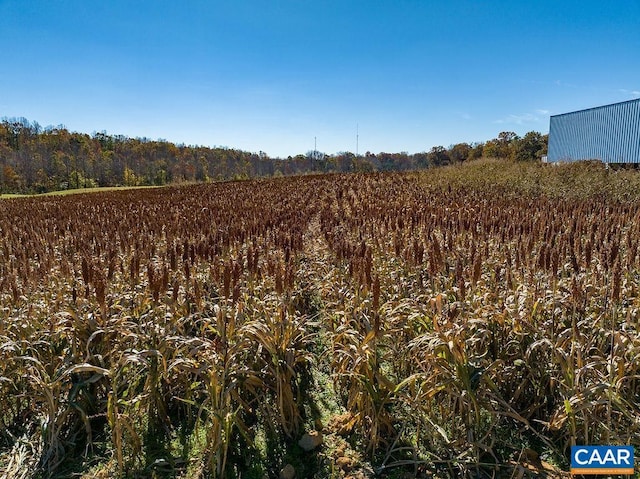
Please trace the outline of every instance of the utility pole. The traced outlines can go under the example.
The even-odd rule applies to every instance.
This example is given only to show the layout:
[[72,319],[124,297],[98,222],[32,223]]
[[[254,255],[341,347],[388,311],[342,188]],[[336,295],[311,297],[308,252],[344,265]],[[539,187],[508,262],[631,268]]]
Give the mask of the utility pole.
[[359,153],[359,124],[357,124],[356,135],[356,157],[358,157]]

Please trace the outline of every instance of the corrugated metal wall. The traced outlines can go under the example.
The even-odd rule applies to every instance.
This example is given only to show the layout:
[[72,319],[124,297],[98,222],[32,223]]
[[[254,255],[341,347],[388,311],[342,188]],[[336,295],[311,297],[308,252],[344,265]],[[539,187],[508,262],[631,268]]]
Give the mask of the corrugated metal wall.
[[640,163],[640,99],[559,115],[551,116],[550,121],[548,156],[548,162],[587,160],[594,159],[609,163]]

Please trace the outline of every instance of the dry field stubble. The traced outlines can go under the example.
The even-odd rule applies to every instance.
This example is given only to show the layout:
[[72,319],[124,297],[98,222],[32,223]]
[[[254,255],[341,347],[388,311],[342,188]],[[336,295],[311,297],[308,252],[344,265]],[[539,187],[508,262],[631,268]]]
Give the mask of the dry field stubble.
[[[639,204],[634,173],[614,173],[589,165],[554,168],[506,166],[490,162],[417,174],[318,176],[57,197],[1,200],[0,223],[0,477],[85,475],[247,477],[276,476],[286,462],[297,461],[299,475],[342,477],[367,460],[382,474],[491,477],[519,477],[532,473],[524,464],[554,462],[564,469],[571,444],[640,444]],[[357,461],[325,449],[303,454],[295,442],[312,427],[323,428],[328,439],[344,435]]]

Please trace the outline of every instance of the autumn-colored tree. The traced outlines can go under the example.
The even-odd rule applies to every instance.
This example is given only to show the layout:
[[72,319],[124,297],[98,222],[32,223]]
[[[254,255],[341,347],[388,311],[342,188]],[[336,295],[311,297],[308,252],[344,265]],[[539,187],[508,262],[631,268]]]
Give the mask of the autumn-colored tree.
[[483,150],[484,156],[488,157],[506,159],[511,157],[511,145],[518,139],[518,135],[516,133],[508,131],[504,131],[499,133],[498,137],[485,143]]
[[139,179],[135,174],[131,168],[125,167],[124,174],[124,178],[123,178],[125,187],[126,186],[137,186],[141,183]]
[[461,162],[466,161],[469,157],[471,150],[471,146],[467,143],[459,143],[452,146],[449,151],[449,156],[453,162]]
[[269,157],[264,151],[257,154],[230,148],[177,145],[162,139],[135,138],[98,132],[91,135],[71,132],[61,125],[44,128],[23,118],[0,120],[0,190],[7,192],[39,192],[59,189],[123,185],[161,185],[174,182],[195,181],[200,182],[249,178],[259,176],[290,175],[313,172],[398,171],[435,167],[482,157],[523,160],[535,159],[545,152],[547,137],[532,131],[520,139],[514,132],[501,132],[496,138],[485,143],[458,143],[448,148],[437,146],[419,153],[373,153],[357,156],[350,152],[341,152],[319,158],[314,154],[290,156],[284,159]]
[[450,163],[451,158],[449,152],[442,146],[435,146],[431,148],[428,154],[428,159],[431,166],[442,166]]
[[5,165],[2,170],[3,181],[9,191],[21,191],[22,179],[12,166],[8,165]]
[[528,133],[522,138],[515,140],[512,144],[511,158],[517,161],[535,161],[540,159],[540,157],[546,154],[547,148],[548,135],[543,135],[538,132],[533,131]]
[[483,143],[476,143],[471,146],[469,153],[468,160],[474,160],[482,158],[484,154],[484,148],[485,144]]

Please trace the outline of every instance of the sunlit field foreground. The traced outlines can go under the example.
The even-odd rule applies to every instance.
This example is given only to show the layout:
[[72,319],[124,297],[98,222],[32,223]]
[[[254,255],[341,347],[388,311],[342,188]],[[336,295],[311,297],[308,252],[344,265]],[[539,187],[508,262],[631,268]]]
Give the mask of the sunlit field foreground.
[[[615,172],[593,164],[553,166],[484,162],[412,174],[328,175],[0,201],[0,477],[277,477],[288,462],[300,477],[414,477],[521,477],[543,470],[567,471],[571,444],[640,444],[640,177],[635,172]],[[297,443],[304,434],[315,431],[323,433],[322,444],[307,452]]]

